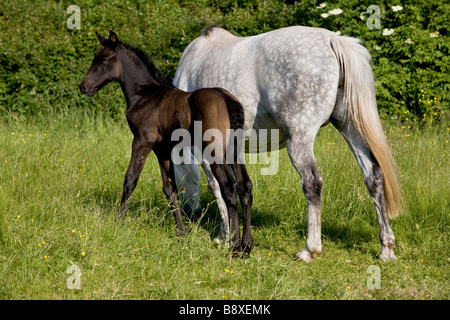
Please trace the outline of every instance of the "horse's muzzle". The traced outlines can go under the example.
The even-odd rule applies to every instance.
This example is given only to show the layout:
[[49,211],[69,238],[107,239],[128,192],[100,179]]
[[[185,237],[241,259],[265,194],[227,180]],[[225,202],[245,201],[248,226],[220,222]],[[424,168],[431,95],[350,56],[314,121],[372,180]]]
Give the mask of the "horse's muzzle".
[[82,93],[90,97],[94,95],[96,91],[96,88],[94,87],[87,89],[85,84],[84,81],[82,81],[79,87],[81,92]]
[[81,92],[81,93],[85,94],[86,93],[86,89],[84,84],[82,81],[79,87]]

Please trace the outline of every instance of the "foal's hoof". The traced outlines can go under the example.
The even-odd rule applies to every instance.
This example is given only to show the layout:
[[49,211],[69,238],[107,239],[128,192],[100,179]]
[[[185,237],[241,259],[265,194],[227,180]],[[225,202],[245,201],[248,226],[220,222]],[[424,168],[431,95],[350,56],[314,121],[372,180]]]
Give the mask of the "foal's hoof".
[[184,229],[181,230],[177,229],[177,236],[179,237],[183,237],[187,235],[189,233]]
[[253,242],[244,244],[240,241],[232,246],[232,256],[235,258],[242,257],[248,257],[253,247]]
[[119,220],[123,219],[126,215],[126,211],[122,210],[120,210],[118,211],[116,216],[117,220]]
[[250,253],[252,249],[254,244],[253,245],[253,241],[252,241],[242,244],[243,253],[247,255],[250,255]]
[[232,245],[231,252],[232,250],[233,254],[237,254],[237,255],[242,252],[242,246],[240,241],[237,242]]

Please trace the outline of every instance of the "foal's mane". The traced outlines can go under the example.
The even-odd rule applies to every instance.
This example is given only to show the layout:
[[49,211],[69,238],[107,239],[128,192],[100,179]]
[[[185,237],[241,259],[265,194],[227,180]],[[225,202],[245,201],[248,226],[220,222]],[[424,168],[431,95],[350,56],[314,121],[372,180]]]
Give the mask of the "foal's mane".
[[152,58],[144,51],[140,48],[123,42],[120,42],[124,47],[130,50],[135,53],[138,58],[143,62],[151,76],[158,84],[172,86],[171,82],[167,80],[161,72],[155,65]]

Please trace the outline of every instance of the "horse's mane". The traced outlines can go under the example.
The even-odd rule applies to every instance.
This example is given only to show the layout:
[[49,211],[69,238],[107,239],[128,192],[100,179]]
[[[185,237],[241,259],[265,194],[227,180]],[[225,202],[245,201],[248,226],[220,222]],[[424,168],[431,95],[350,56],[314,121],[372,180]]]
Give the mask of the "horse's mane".
[[172,86],[172,85],[164,76],[161,72],[155,65],[152,58],[144,51],[140,48],[123,42],[121,42],[122,45],[136,54],[137,57],[143,62],[151,76],[154,80],[160,84]]
[[214,29],[218,28],[222,28],[219,26],[214,24],[209,26],[208,26],[203,29],[201,33],[203,35],[201,36],[207,37],[212,33]]

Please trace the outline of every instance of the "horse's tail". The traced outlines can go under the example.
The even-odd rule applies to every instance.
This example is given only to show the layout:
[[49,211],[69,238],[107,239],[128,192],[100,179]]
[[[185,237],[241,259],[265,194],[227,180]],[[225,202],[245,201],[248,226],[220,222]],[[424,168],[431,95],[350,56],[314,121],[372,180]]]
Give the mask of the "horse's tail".
[[344,79],[343,100],[345,106],[349,109],[352,122],[363,139],[371,151],[382,170],[384,178],[384,190],[387,209],[389,218],[396,217],[400,213],[403,201],[395,162],[388,144],[385,137],[383,128],[378,114],[375,93],[374,78],[370,64],[370,54],[367,49],[360,44],[358,39],[342,36],[331,39],[331,44],[334,51],[340,64],[341,71],[341,75]]
[[230,121],[230,129],[236,130],[239,129],[243,129],[244,125],[244,109],[242,105],[237,98],[233,96],[230,92],[222,88],[213,88],[218,91],[223,95],[226,105]]

